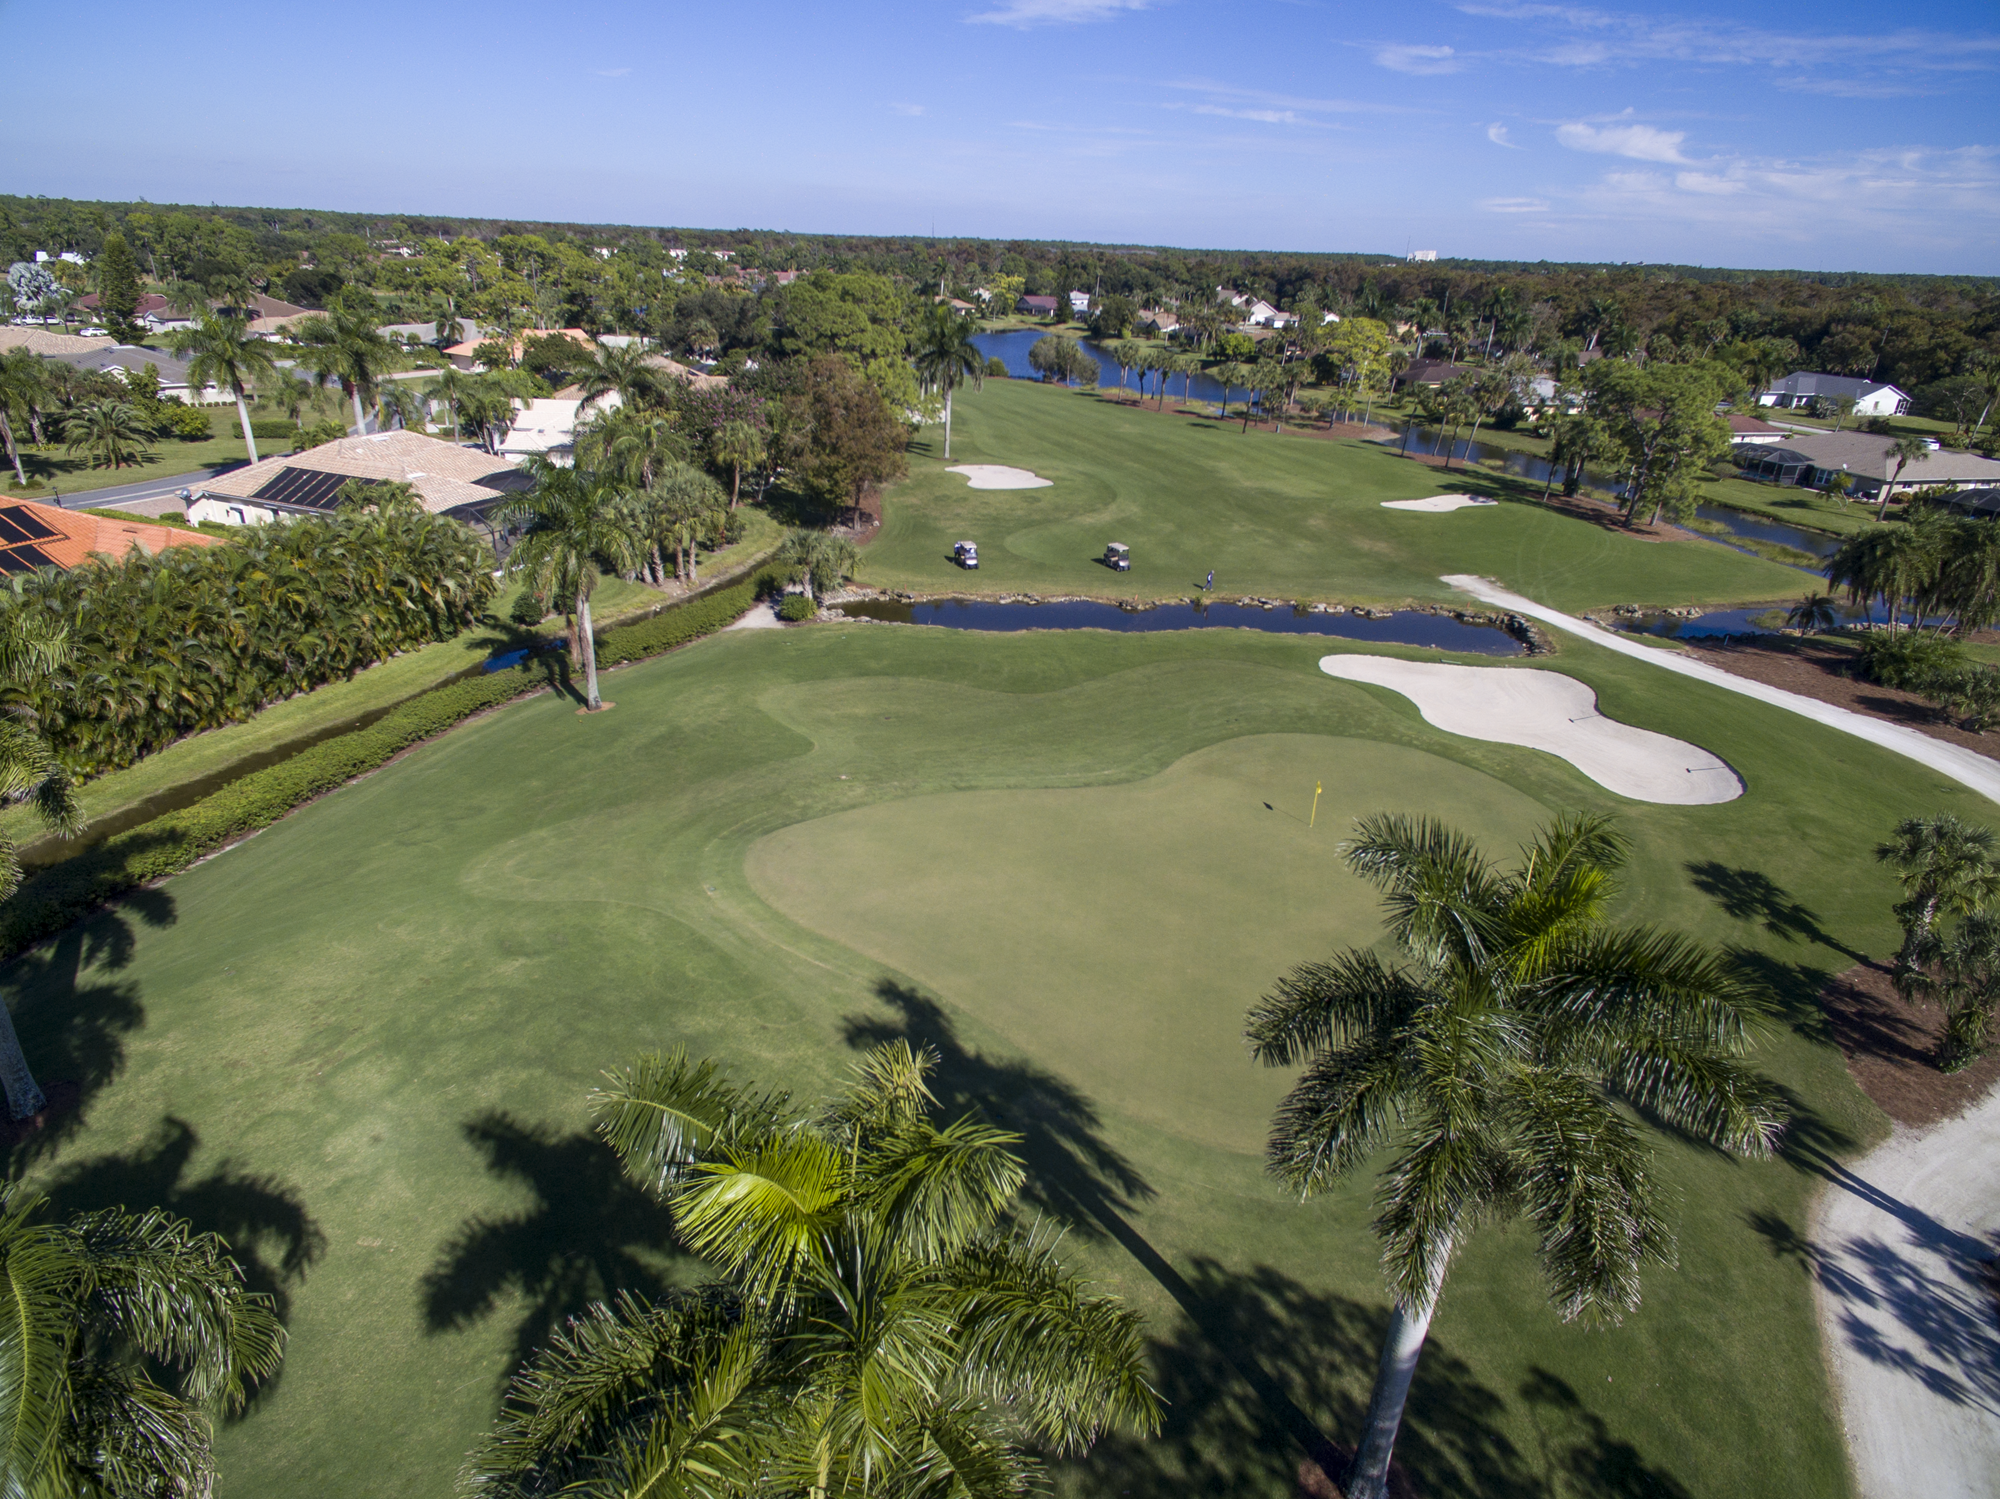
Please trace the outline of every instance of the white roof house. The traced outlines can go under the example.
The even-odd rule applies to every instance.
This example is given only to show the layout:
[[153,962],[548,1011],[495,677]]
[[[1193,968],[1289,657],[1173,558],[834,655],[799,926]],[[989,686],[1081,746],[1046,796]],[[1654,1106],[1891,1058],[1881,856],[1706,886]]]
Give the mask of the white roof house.
[[503,494],[526,487],[529,477],[504,458],[403,429],[357,437],[345,437],[301,452],[269,457],[196,486],[186,514],[191,522],[210,520],[234,525],[266,523],[299,515],[326,514],[336,509],[338,489],[349,479],[409,483],[428,512],[476,518]]
[[1785,408],[1809,407],[1816,398],[1853,399],[1855,415],[1896,415],[1908,413],[1911,397],[1893,385],[1842,376],[1810,372],[1794,372],[1771,386],[1759,396],[1760,404]]
[[1900,467],[1889,451],[1891,440],[1879,434],[1859,432],[1787,433],[1781,443],[1746,443],[1740,438],[1734,457],[1746,474],[1780,483],[1821,487],[1844,472],[1851,492],[1874,499],[1926,488],[1960,490],[2000,485],[2000,461],[1935,447]]
[[543,454],[564,465],[572,460],[576,427],[595,413],[619,408],[623,401],[618,392],[614,391],[590,401],[564,392],[533,400],[517,411],[510,430],[498,445],[498,456],[515,464],[534,454]]

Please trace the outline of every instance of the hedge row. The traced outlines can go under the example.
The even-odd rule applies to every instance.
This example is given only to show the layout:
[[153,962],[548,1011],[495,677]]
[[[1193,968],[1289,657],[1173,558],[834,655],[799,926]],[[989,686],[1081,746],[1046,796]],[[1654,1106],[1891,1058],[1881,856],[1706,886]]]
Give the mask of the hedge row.
[[[472,716],[550,683],[546,666],[528,663],[441,686],[401,705],[370,726],[316,744],[281,763],[245,776],[199,801],[110,838],[75,857],[32,874],[0,909],[0,956],[9,956],[66,928],[92,910],[134,888],[170,876],[243,835],[271,825],[299,805],[383,765],[396,754]],[[608,666],[655,655],[718,630],[740,616],[777,575],[766,572],[707,597],[669,608],[638,624],[610,629],[598,635],[598,663]]]

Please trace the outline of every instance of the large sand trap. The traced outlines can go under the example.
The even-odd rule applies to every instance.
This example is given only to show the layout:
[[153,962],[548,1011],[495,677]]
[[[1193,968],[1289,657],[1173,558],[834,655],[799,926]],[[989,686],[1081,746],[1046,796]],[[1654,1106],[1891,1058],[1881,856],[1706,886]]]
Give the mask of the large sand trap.
[[1016,490],[1051,486],[1053,481],[1042,478],[1028,470],[1002,465],[975,464],[949,467],[946,472],[968,475],[969,488],[979,490]]
[[1631,799],[1666,804],[1698,805],[1726,802],[1742,794],[1741,781],[1725,762],[1695,745],[1604,717],[1598,710],[1593,690],[1576,679],[1548,670],[1476,667],[1343,654],[1322,657],[1319,668],[1330,676],[1392,688],[1414,701],[1426,721],[1451,734],[1538,749],[1562,758],[1607,789]]
[[1419,499],[1382,502],[1382,508],[1392,508],[1401,510],[1432,513],[1447,512],[1468,507],[1497,505],[1495,500],[1463,494],[1449,494]]

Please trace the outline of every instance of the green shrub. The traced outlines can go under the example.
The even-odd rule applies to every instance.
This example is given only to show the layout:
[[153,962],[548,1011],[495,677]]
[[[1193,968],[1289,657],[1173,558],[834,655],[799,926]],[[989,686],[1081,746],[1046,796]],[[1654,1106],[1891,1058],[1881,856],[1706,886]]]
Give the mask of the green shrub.
[[1863,638],[1858,655],[1859,670],[1863,678],[1888,687],[1922,693],[1925,684],[1940,674],[1954,670],[1966,664],[1964,654],[1956,644],[1944,637],[1912,630],[1871,632]]
[[779,611],[780,619],[796,622],[814,618],[817,612],[817,605],[803,593],[786,594]]
[[338,440],[347,435],[347,428],[345,424],[336,420],[328,419],[297,429],[293,444],[293,451],[302,451]]
[[174,402],[163,402],[161,408],[157,429],[161,434],[192,442],[209,440],[214,434],[207,412]]
[[524,589],[515,599],[509,609],[508,618],[514,625],[531,628],[545,618],[548,612],[545,601],[531,590]]
[[253,437],[260,441],[290,439],[300,431],[296,424],[286,419],[252,419],[251,430]]
[[1974,733],[1983,733],[2000,713],[2000,667],[1967,663],[1931,673],[1916,690],[1955,719],[1961,729]]

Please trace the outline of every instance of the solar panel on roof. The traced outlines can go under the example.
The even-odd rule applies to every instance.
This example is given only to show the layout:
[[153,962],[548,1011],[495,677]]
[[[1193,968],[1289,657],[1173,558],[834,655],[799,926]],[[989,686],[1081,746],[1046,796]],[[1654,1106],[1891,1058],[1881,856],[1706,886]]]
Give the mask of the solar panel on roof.
[[[338,491],[355,477],[350,475],[286,466],[257,489],[250,498],[293,507],[330,511],[336,508]],[[375,479],[358,479],[360,483],[372,485],[384,482]]]
[[0,508],[0,545],[16,542],[49,540],[59,535],[23,505]]
[[0,549],[0,574],[26,573],[42,567],[56,566],[56,562],[38,547],[30,544],[22,544]]

